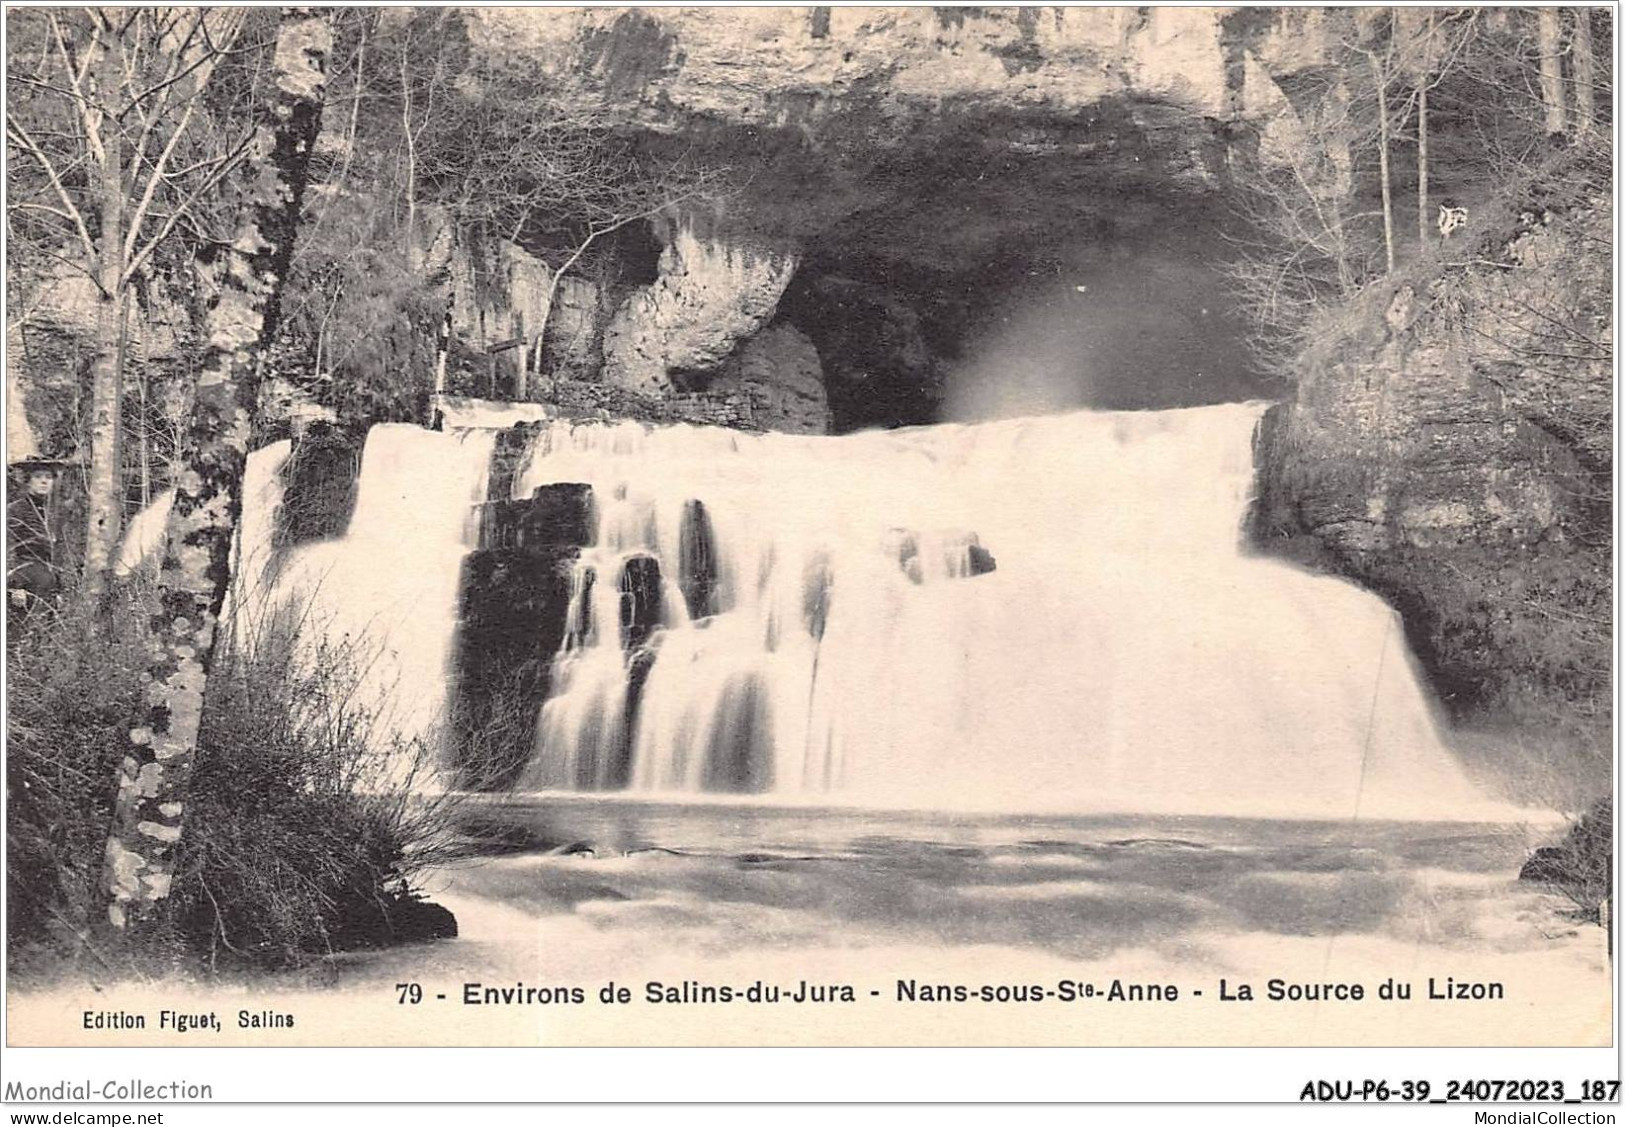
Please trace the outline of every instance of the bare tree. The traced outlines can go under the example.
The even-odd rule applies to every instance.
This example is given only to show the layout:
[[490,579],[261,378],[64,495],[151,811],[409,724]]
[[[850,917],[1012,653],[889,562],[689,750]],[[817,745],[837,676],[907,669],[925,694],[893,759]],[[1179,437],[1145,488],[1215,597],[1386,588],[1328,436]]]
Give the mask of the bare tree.
[[1572,8],[1573,30],[1571,43],[1572,81],[1575,102],[1574,115],[1574,127],[1577,134],[1586,135],[1596,129],[1595,110],[1597,83],[1597,65],[1592,33],[1592,13],[1587,7]]
[[1386,268],[1391,273],[1395,266],[1393,205],[1392,196],[1392,180],[1390,168],[1390,121],[1387,94],[1388,86],[1387,71],[1392,59],[1391,44],[1387,54],[1380,56],[1375,52],[1368,52],[1378,104],[1378,144]]
[[[416,134],[413,151],[423,187],[459,226],[477,235],[518,241],[550,267],[545,306],[550,315],[561,281],[591,256],[613,233],[700,198],[712,198],[726,191],[727,169],[694,167],[684,156],[658,161],[640,153],[601,112],[558,104],[540,79],[482,60],[473,60],[458,74],[454,96],[442,96],[431,127]],[[539,364],[545,329],[545,323],[523,324],[518,394],[523,399],[531,373]]]
[[116,547],[122,517],[119,435],[123,351],[134,285],[172,236],[196,225],[219,185],[245,155],[247,136],[222,134],[205,101],[218,68],[236,51],[248,18],[247,9],[197,8],[8,9],[7,142],[11,164],[7,216],[9,237],[38,259],[52,261],[91,279],[96,297],[90,367],[88,509],[84,580],[91,595],[100,593]]
[[1562,73],[1562,48],[1561,9],[1554,7],[1541,7],[1537,11],[1539,66],[1541,98],[1544,109],[1545,128],[1548,135],[1558,135],[1566,132],[1566,106]]
[[339,159],[324,181],[313,220],[323,239],[306,241],[296,258],[289,330],[317,343],[316,393],[363,415],[371,409],[399,418],[416,390],[428,390],[448,357],[450,339],[443,339],[451,288],[429,247],[454,237],[473,247],[476,264],[498,243],[514,243],[547,267],[545,278],[505,334],[521,338],[515,392],[522,397],[534,390],[548,317],[564,280],[593,264],[615,234],[656,214],[725,191],[725,170],[697,167],[683,155],[658,160],[641,151],[599,110],[561,103],[543,75],[481,54],[469,44],[460,14],[450,9],[396,9],[345,19],[335,57],[331,106],[348,114]]
[[153,660],[145,721],[131,730],[121,768],[104,874],[110,924],[120,932],[148,924],[169,892],[174,873],[175,846],[182,834],[205,689],[217,639],[218,620],[230,576],[230,552],[241,503],[241,482],[258,396],[259,356],[277,329],[280,284],[286,275],[321,113],[332,28],[328,18],[305,8],[284,12],[274,45],[274,103],[250,136],[237,193],[240,225],[233,241],[207,247],[198,260],[200,279],[215,295],[206,318],[208,337],[185,440],[184,461],[166,529],[166,547],[159,588],[160,606],[151,623]]

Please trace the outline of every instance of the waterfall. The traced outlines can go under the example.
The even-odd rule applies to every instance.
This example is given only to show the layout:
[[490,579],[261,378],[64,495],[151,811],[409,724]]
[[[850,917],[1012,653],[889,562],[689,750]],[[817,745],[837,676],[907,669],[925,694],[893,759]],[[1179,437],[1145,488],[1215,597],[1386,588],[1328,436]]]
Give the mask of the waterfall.
[[373,735],[381,741],[418,736],[436,742],[450,703],[450,641],[457,627],[459,566],[473,544],[473,507],[484,498],[493,433],[479,430],[438,433],[405,424],[373,426],[366,441],[353,510],[343,535],[293,546],[278,545],[275,512],[283,493],[279,478],[290,449],[285,441],[251,455],[245,478],[245,511],[238,555],[249,566],[238,595],[237,629],[253,633],[268,628],[280,614],[297,623],[306,642],[321,644],[321,656],[310,644],[306,656],[338,667],[344,690],[372,715]]
[[765,794],[777,799],[942,807],[1056,808],[1349,817],[1447,816],[1485,806],[1441,743],[1394,611],[1354,585],[1246,554],[1240,534],[1252,487],[1252,435],[1263,406],[1240,404],[1163,412],[1078,414],[823,438],[744,434],[711,428],[546,424],[512,483],[515,500],[556,483],[586,483],[595,502],[596,533],[571,564],[564,629],[522,787],[662,794]]
[[328,631],[369,637],[379,652],[373,682],[406,727],[432,725],[459,711],[488,718],[503,684],[521,686],[512,778],[521,790],[882,806],[1352,818],[1484,816],[1489,809],[1442,743],[1394,610],[1353,585],[1248,554],[1241,535],[1252,486],[1252,437],[1262,405],[1238,404],[1155,412],[1095,412],[829,437],[750,434],[706,427],[545,422],[503,435],[375,427],[366,447],[355,514],[344,537],[296,549],[276,585],[297,584],[326,609]]

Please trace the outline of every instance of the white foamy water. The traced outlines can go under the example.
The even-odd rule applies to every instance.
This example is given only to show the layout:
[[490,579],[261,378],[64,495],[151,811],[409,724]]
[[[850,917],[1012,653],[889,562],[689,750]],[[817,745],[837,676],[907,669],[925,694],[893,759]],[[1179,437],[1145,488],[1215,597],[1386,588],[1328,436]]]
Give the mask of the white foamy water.
[[[1161,412],[1089,413],[828,437],[747,434],[715,428],[549,423],[538,432],[512,490],[518,499],[551,482],[591,485],[598,533],[575,566],[566,629],[521,789],[546,791],[623,789],[631,797],[965,809],[1166,812],[1334,818],[1499,818],[1510,813],[1479,796],[1441,741],[1394,611],[1353,585],[1245,554],[1240,537],[1252,483],[1252,434],[1262,406],[1239,404]],[[485,499],[494,431],[374,427],[366,445],[354,514],[345,536],[288,550],[271,570],[265,605],[299,606],[308,626],[360,656],[364,694],[385,712],[384,733],[436,735],[451,703],[460,565],[475,543],[474,505]],[[633,691],[621,575],[633,556],[655,559],[661,607],[642,692]],[[243,553],[268,557],[284,444],[251,460]],[[689,613],[681,580],[706,555],[715,563],[712,600]],[[996,570],[973,575],[972,543],[996,558]],[[703,505],[709,537],[695,537],[694,501]]]
[[[1473,817],[1488,809],[1440,742],[1394,611],[1354,586],[1244,554],[1239,537],[1252,483],[1251,437],[1262,406],[1244,404],[1152,413],[1091,413],[825,438],[742,434],[714,428],[550,425],[540,433],[513,496],[552,482],[588,482],[598,503],[598,539],[577,568],[571,624],[524,785],[540,789],[600,788],[611,778],[629,693],[617,576],[630,556],[655,556],[664,582],[662,623],[631,735],[630,788],[635,795],[759,792],[774,800],[945,807],[1171,811],[1334,817]],[[678,587],[685,506],[702,501],[712,528],[720,613],[691,620]],[[991,574],[966,575],[971,534],[998,560]]]
[[[262,563],[245,578],[261,581],[239,622],[249,631],[271,614],[290,613],[300,622],[305,641],[325,640],[330,666],[341,669],[340,684],[352,683],[358,701],[377,714],[372,729],[378,740],[419,735],[438,743],[440,726],[450,706],[450,647],[457,626],[460,564],[475,543],[474,505],[483,500],[493,431],[431,432],[408,424],[375,425],[366,441],[353,512],[344,536],[274,551],[274,513],[251,503],[244,507],[242,556]],[[285,442],[250,456],[245,494],[280,502],[280,473],[289,448]]]

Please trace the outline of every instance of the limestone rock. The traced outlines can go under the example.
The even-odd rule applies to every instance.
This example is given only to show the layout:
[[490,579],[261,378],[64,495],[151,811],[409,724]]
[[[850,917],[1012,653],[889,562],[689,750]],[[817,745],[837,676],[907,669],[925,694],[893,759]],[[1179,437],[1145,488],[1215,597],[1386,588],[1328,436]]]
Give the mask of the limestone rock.
[[717,367],[742,339],[769,321],[797,264],[796,254],[751,243],[698,235],[686,222],[673,230],[660,258],[657,281],[632,295],[611,318],[603,341],[605,381],[640,392],[672,391],[687,373],[705,373]]
[[761,428],[791,433],[826,434],[831,430],[831,415],[819,355],[811,340],[791,324],[775,324],[748,338],[726,364],[721,374],[707,388],[714,393],[744,392],[752,402],[754,423]]
[[602,288],[591,280],[566,275],[560,282],[546,330],[543,346],[541,370],[550,378],[589,379],[596,377],[602,364],[602,338],[607,318],[606,299]]
[[[1521,235],[1485,232],[1462,264],[1447,266],[1430,281],[1369,287],[1347,311],[1339,330],[1305,351],[1294,399],[1267,414],[1258,439],[1259,488],[1254,539],[1265,549],[1351,578],[1388,598],[1403,614],[1409,640],[1451,715],[1465,721],[1534,726],[1544,739],[1597,740],[1607,729],[1611,591],[1608,577],[1609,375],[1600,347],[1555,360],[1541,333],[1602,340],[1600,320],[1612,274],[1606,258],[1611,216],[1602,201],[1570,211],[1557,231],[1538,219]],[[1561,270],[1520,257],[1563,247]]]
[[570,571],[582,548],[592,542],[593,528],[591,487],[574,482],[536,488],[531,500],[493,502],[480,506],[480,548],[465,557],[460,584],[459,616],[454,663],[456,677],[450,731],[463,786],[475,789],[506,785],[522,770],[533,752],[537,717],[550,684],[552,661],[564,638],[570,595]]
[[890,105],[896,131],[910,128],[905,109],[967,100],[1031,106],[1082,105],[1128,91],[1174,103],[1206,116],[1220,117],[1227,106],[1223,23],[1228,8],[831,8],[817,21],[814,8],[742,8],[718,9],[482,9],[472,29],[476,47],[524,54],[563,87],[563,97],[609,105],[640,125],[670,127],[687,115],[697,114],[762,125],[817,121],[838,115],[857,99],[880,98]]

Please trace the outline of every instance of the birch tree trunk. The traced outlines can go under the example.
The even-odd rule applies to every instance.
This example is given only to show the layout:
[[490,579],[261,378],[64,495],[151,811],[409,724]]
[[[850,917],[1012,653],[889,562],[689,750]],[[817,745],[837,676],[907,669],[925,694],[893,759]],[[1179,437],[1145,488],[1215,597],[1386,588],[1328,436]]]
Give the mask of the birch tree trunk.
[[1597,71],[1592,34],[1590,8],[1572,8],[1574,23],[1572,42],[1572,83],[1574,91],[1574,129],[1577,134],[1586,135],[1595,128],[1595,98]]
[[[116,128],[102,130],[103,110],[86,104],[82,111],[87,146],[94,169],[99,225],[95,271],[98,294],[93,352],[90,365],[89,454],[83,591],[88,598],[99,599],[104,591],[122,525],[120,433],[123,376],[122,367],[125,289],[122,283],[124,262],[119,252],[125,234],[127,193],[120,134]],[[122,79],[123,53],[119,36],[105,31],[92,41],[100,57],[93,69],[98,100],[105,105],[115,104]]]
[[1378,106],[1379,150],[1379,167],[1383,218],[1386,271],[1391,274],[1395,267],[1395,255],[1390,153],[1390,123],[1387,98],[1388,67],[1373,54],[1368,55],[1375,82]]
[[1417,100],[1418,183],[1417,192],[1418,235],[1420,248],[1426,248],[1430,237],[1429,194],[1429,159],[1427,77],[1425,74],[1422,84],[1418,89]]
[[1429,120],[1428,93],[1432,75],[1432,44],[1435,27],[1434,13],[1430,10],[1427,14],[1423,38],[1422,59],[1417,78],[1417,142],[1418,146],[1417,165],[1418,180],[1417,189],[1417,206],[1419,250],[1425,250],[1429,242],[1431,221],[1429,213]]
[[1561,66],[1561,9],[1553,7],[1543,7],[1538,10],[1538,44],[1541,94],[1544,107],[1545,129],[1548,135],[1563,134],[1566,128],[1566,115]]
[[207,346],[184,442],[159,584],[160,606],[151,623],[152,661],[144,722],[133,728],[121,767],[104,872],[109,924],[124,933],[152,922],[174,876],[175,847],[182,835],[205,687],[215,647],[219,616],[230,577],[230,553],[241,506],[241,481],[251,436],[261,354],[277,329],[281,281],[286,275],[321,113],[332,28],[328,18],[309,9],[286,9],[281,17],[274,57],[275,91],[269,115],[261,122],[239,175],[238,234],[233,244],[199,254],[198,267],[205,292],[216,292],[205,316]]

